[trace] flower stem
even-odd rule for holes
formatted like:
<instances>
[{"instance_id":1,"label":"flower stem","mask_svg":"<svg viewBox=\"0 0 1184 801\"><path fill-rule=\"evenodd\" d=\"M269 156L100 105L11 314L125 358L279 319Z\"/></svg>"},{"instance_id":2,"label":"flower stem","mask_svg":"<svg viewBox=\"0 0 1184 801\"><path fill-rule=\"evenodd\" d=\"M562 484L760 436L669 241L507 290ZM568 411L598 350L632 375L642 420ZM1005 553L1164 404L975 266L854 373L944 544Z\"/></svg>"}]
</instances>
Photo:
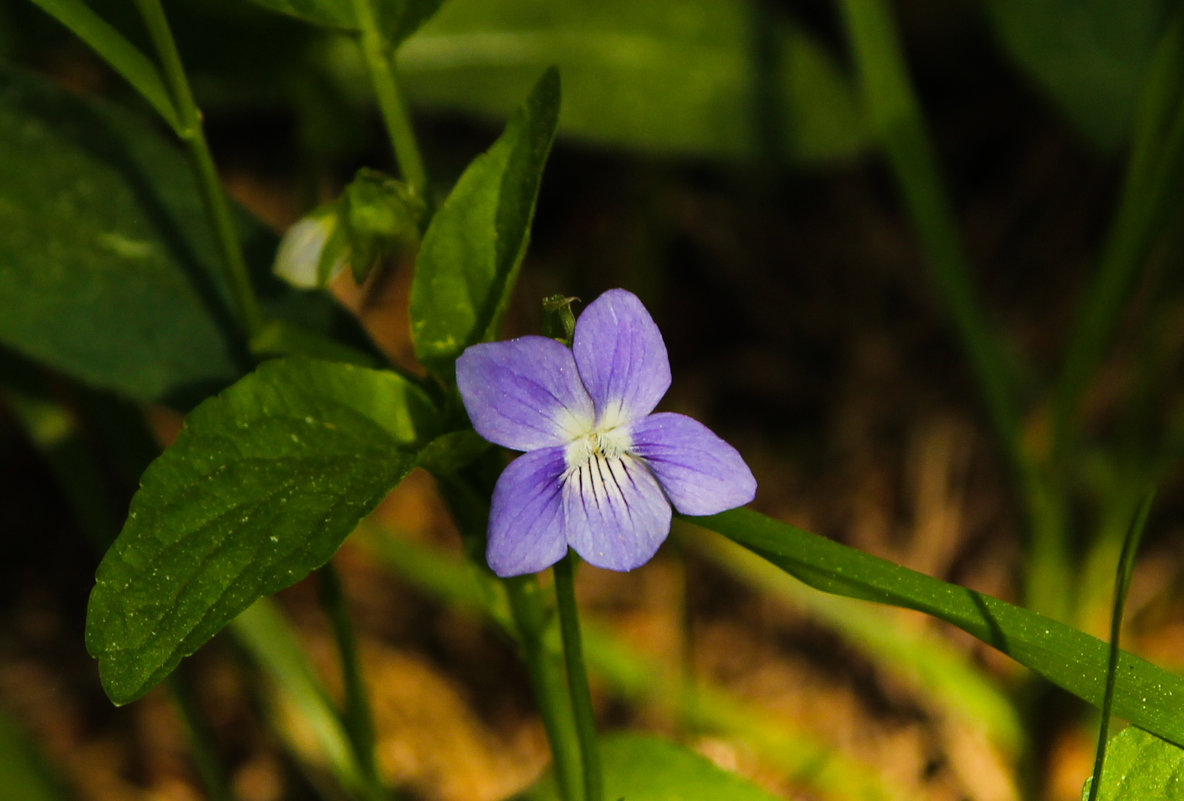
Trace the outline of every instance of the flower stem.
<instances>
[{"instance_id":1,"label":"flower stem","mask_svg":"<svg viewBox=\"0 0 1184 801\"><path fill-rule=\"evenodd\" d=\"M580 776L581 744L573 718L570 700L563 686L562 667L553 653L548 651L544 638L547 622L537 579L533 575L503 580L514 621L518 631L523 654L552 754L557 785L563 801L582 801Z\"/></svg>"},{"instance_id":2,"label":"flower stem","mask_svg":"<svg viewBox=\"0 0 1184 801\"><path fill-rule=\"evenodd\" d=\"M414 193L430 206L427 174L410 119L402 99L385 39L380 29L371 0L352 0L355 16L360 29L360 44L365 62L373 84L376 97L400 172Z\"/></svg>"},{"instance_id":3,"label":"flower stem","mask_svg":"<svg viewBox=\"0 0 1184 801\"><path fill-rule=\"evenodd\" d=\"M553 566L553 571L562 639L567 670L568 687L579 741L583 773L584 801L603 801L603 780L599 749L583 653L577 607L574 591L574 577L573 558L570 553Z\"/></svg>"},{"instance_id":4,"label":"flower stem","mask_svg":"<svg viewBox=\"0 0 1184 801\"><path fill-rule=\"evenodd\" d=\"M387 797L375 760L375 735L372 714L362 674L356 641L350 620L340 577L331 561L317 572L320 582L320 602L331 626L340 657L344 691L344 706L342 720L362 778L366 785L366 797L378 801Z\"/></svg>"},{"instance_id":5,"label":"flower stem","mask_svg":"<svg viewBox=\"0 0 1184 801\"><path fill-rule=\"evenodd\" d=\"M235 317L249 341L262 327L263 317L249 274L227 200L219 180L204 132L201 113L195 103L170 29L159 0L135 0L163 68L165 79L180 121L179 134L186 148L202 199L220 254L224 278L231 296Z\"/></svg>"}]
</instances>

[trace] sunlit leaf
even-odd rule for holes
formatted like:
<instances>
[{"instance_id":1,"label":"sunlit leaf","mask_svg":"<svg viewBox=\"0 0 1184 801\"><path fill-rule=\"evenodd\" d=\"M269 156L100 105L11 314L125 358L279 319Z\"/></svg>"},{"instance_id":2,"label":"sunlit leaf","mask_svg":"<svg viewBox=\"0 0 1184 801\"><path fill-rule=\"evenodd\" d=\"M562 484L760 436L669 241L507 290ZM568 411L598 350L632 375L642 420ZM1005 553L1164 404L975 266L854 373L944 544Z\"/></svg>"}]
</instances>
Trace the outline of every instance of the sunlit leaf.
<instances>
[{"instance_id":1,"label":"sunlit leaf","mask_svg":"<svg viewBox=\"0 0 1184 801\"><path fill-rule=\"evenodd\" d=\"M553 139L560 105L560 79L554 70L546 71L496 143L468 167L428 226L417 259L411 295L412 336L419 361L451 379L453 361L468 345L493 337L526 248L543 168Z\"/></svg>"},{"instance_id":2,"label":"sunlit leaf","mask_svg":"<svg viewBox=\"0 0 1184 801\"><path fill-rule=\"evenodd\" d=\"M688 518L698 525L729 537L812 587L840 595L917 610L948 622L972 634L1053 683L1096 706L1102 705L1109 653L1107 644L1066 624L958 585L950 584L742 508L711 517ZM1174 743L1184 744L1184 680L1128 652L1120 652L1113 713Z\"/></svg>"},{"instance_id":3,"label":"sunlit leaf","mask_svg":"<svg viewBox=\"0 0 1184 801\"><path fill-rule=\"evenodd\" d=\"M99 660L102 683L112 701L122 704L139 697L255 600L290 585L327 561L355 526L415 464L418 446L435 435L434 411L420 391L395 373L299 358L271 361L191 413L178 439L146 470L122 532L99 566L87 616L87 648Z\"/></svg>"},{"instance_id":4,"label":"sunlit leaf","mask_svg":"<svg viewBox=\"0 0 1184 801\"><path fill-rule=\"evenodd\" d=\"M1138 728L1131 726L1112 738L1109 743L1097 801L1184 801L1184 750ZM1086 781L1082 794L1083 801L1088 798L1092 778Z\"/></svg>"},{"instance_id":5,"label":"sunlit leaf","mask_svg":"<svg viewBox=\"0 0 1184 801\"><path fill-rule=\"evenodd\" d=\"M556 64L565 82L561 134L653 152L747 158L762 155L791 159L842 158L861 151L868 140L851 87L831 56L803 30L767 13L767 3L708 0L599 0L593 3L576 0L449 0L437 15L398 51L400 76L411 100L427 105L501 115L522 96L541 69Z\"/></svg>"}]
</instances>

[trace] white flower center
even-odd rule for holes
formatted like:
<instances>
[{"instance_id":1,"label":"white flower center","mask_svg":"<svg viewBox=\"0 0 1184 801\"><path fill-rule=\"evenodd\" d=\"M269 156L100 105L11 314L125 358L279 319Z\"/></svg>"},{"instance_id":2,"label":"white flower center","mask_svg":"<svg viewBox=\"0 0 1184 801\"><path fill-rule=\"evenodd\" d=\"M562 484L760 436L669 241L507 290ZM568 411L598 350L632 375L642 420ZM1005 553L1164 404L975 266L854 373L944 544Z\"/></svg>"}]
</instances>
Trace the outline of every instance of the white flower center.
<instances>
[{"instance_id":1,"label":"white flower center","mask_svg":"<svg viewBox=\"0 0 1184 801\"><path fill-rule=\"evenodd\" d=\"M633 444L627 428L617 427L606 430L596 430L574 440L565 447L565 462L568 471L576 471L593 461L613 461L630 454Z\"/></svg>"},{"instance_id":2,"label":"white flower center","mask_svg":"<svg viewBox=\"0 0 1184 801\"><path fill-rule=\"evenodd\" d=\"M570 442L566 447L565 454L566 469L562 478L565 494L574 493L586 507L595 507L607 514L607 508L627 509L634 483L627 463L637 459L632 453L633 442L627 426L595 430Z\"/></svg>"}]
</instances>

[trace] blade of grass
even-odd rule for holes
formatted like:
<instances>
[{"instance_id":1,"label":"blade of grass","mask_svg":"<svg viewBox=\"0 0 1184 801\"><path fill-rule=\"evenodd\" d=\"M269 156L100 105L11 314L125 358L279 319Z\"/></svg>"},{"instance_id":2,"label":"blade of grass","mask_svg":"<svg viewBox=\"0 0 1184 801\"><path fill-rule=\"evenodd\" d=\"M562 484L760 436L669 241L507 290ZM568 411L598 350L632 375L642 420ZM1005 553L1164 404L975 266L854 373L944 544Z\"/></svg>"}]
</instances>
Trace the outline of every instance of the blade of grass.
<instances>
[{"instance_id":1,"label":"blade of grass","mask_svg":"<svg viewBox=\"0 0 1184 801\"><path fill-rule=\"evenodd\" d=\"M917 610L951 623L1007 655L1039 675L1095 706L1102 705L1107 644L1059 621L962 586L950 584L748 510L740 509L708 517L688 518L693 523L733 539L809 585L826 592ZM1184 718L1178 713L1184 702L1184 679L1124 651L1118 661L1125 680L1115 691L1114 712L1132 723L1178 745L1184 745Z\"/></svg>"},{"instance_id":2,"label":"blade of grass","mask_svg":"<svg viewBox=\"0 0 1184 801\"><path fill-rule=\"evenodd\" d=\"M1055 618L1066 617L1070 574L1061 503L1044 481L1022 439L1015 378L1005 350L980 305L922 114L908 77L895 26L887 3L882 0L841 0L840 5L852 54L861 84L865 110L887 158L918 236L929 268L970 362L970 369L981 390L992 425L1017 478L1029 523L1030 534L1025 593L1029 605Z\"/></svg>"},{"instance_id":3,"label":"blade of grass","mask_svg":"<svg viewBox=\"0 0 1184 801\"><path fill-rule=\"evenodd\" d=\"M1116 212L1103 245L1099 266L1080 301L1054 397L1052 463L1061 467L1069 455L1081 401L1125 305L1129 293L1147 262L1147 255L1156 233L1166 223L1165 217L1184 192L1184 105L1181 101L1184 69L1184 14L1182 10L1160 44L1148 73L1135 121L1134 134L1125 181Z\"/></svg>"},{"instance_id":4,"label":"blade of grass","mask_svg":"<svg viewBox=\"0 0 1184 801\"><path fill-rule=\"evenodd\" d=\"M885 152L922 245L927 262L971 362L972 369L984 393L989 414L1005 447L1014 448L1017 440L1018 416L1008 363L979 304L939 172L917 101L911 88L889 10L883 0L842 0L841 7L853 58L859 74L865 110Z\"/></svg>"},{"instance_id":5,"label":"blade of grass","mask_svg":"<svg viewBox=\"0 0 1184 801\"><path fill-rule=\"evenodd\" d=\"M295 710L316 741L319 753L338 782L352 797L366 798L367 780L352 751L349 735L331 699L318 678L296 636L273 600L265 598L258 601L227 626L270 680L277 697L286 705Z\"/></svg>"},{"instance_id":6,"label":"blade of grass","mask_svg":"<svg viewBox=\"0 0 1184 801\"><path fill-rule=\"evenodd\" d=\"M209 801L235 801L226 772L219 758L213 734L196 698L190 666L183 666L166 679L166 683L185 728L193 762L207 791Z\"/></svg>"},{"instance_id":7,"label":"blade of grass","mask_svg":"<svg viewBox=\"0 0 1184 801\"><path fill-rule=\"evenodd\" d=\"M319 582L319 599L323 610L330 622L338 654L344 691L344 700L341 719L351 745L355 763L366 783L365 798L371 801L380 801L388 797L375 760L375 730L369 698L362 673L361 661L341 579L331 560L317 571Z\"/></svg>"},{"instance_id":8,"label":"blade of grass","mask_svg":"<svg viewBox=\"0 0 1184 801\"><path fill-rule=\"evenodd\" d=\"M1096 801L1100 789L1110 722L1117 679L1120 651L1121 626L1126 598L1130 583L1136 554L1144 531L1146 522L1155 494L1154 488L1145 492L1125 537L1116 573L1105 690L1101 710L1101 717L1098 742L1088 801Z\"/></svg>"}]
</instances>

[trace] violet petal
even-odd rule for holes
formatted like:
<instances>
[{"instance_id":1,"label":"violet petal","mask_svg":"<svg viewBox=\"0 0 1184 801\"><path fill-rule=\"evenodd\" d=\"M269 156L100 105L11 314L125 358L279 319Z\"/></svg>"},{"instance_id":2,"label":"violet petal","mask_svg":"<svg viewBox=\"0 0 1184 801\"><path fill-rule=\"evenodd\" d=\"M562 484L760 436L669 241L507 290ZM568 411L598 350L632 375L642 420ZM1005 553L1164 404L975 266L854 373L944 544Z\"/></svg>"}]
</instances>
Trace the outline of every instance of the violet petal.
<instances>
[{"instance_id":1,"label":"violet petal","mask_svg":"<svg viewBox=\"0 0 1184 801\"><path fill-rule=\"evenodd\" d=\"M658 328L638 298L626 290L614 289L605 292L585 309L577 320L573 340L573 350L580 377L596 405L597 426L614 426L637 420L652 411L670 386L671 376L666 348Z\"/></svg>"},{"instance_id":2,"label":"violet petal","mask_svg":"<svg viewBox=\"0 0 1184 801\"><path fill-rule=\"evenodd\" d=\"M699 422L680 414L659 412L632 425L633 452L644 459L657 478L670 501L680 513L691 515L709 515L746 504L754 499L756 487L755 478L738 451Z\"/></svg>"},{"instance_id":3,"label":"violet petal","mask_svg":"<svg viewBox=\"0 0 1184 801\"><path fill-rule=\"evenodd\" d=\"M638 458L627 456L608 458L602 456L592 458L579 468L567 470L563 484L563 503L567 542L587 562L598 567L620 571L630 570L643 564L651 558L669 533L672 514L670 506L655 478Z\"/></svg>"},{"instance_id":4,"label":"violet petal","mask_svg":"<svg viewBox=\"0 0 1184 801\"><path fill-rule=\"evenodd\" d=\"M563 510L561 476L565 468L563 447L554 447L529 452L512 461L499 477L493 493L488 530L487 561L494 572L503 577L537 572L555 563L566 554L567 544L563 535Z\"/></svg>"},{"instance_id":5,"label":"violet petal","mask_svg":"<svg viewBox=\"0 0 1184 801\"><path fill-rule=\"evenodd\" d=\"M457 383L464 405L477 432L488 441L516 450L529 451L566 442L590 430L594 420L592 400L582 385L570 350L557 341L542 336L526 336L517 339L473 345L463 352L456 362Z\"/></svg>"}]
</instances>

